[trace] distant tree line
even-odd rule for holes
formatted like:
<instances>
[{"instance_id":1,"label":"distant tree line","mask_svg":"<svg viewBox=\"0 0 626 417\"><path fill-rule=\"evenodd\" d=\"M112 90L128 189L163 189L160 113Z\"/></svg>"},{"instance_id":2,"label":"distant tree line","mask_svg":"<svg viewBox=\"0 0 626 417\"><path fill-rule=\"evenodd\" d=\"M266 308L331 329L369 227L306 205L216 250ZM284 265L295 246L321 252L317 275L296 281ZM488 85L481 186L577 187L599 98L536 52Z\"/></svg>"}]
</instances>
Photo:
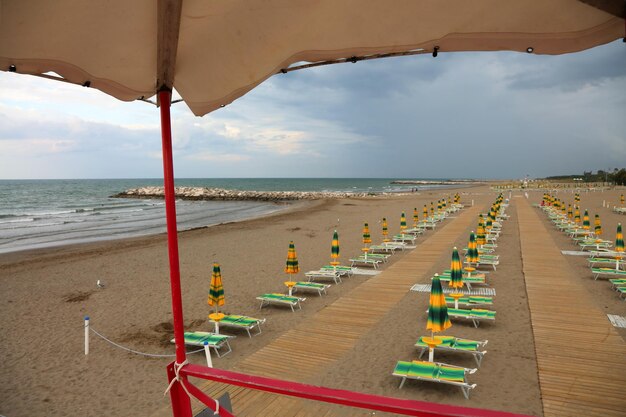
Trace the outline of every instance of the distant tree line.
<instances>
[{"instance_id":1,"label":"distant tree line","mask_svg":"<svg viewBox=\"0 0 626 417\"><path fill-rule=\"evenodd\" d=\"M580 174L574 175L552 176L544 178L547 180L558 181L572 181L576 178L581 178L585 182L605 182L612 183L616 185L626 185L626 168L620 168L622 169L615 168L611 173L610 171L598 170L595 174L591 171L585 172L581 175Z\"/></svg>"}]
</instances>

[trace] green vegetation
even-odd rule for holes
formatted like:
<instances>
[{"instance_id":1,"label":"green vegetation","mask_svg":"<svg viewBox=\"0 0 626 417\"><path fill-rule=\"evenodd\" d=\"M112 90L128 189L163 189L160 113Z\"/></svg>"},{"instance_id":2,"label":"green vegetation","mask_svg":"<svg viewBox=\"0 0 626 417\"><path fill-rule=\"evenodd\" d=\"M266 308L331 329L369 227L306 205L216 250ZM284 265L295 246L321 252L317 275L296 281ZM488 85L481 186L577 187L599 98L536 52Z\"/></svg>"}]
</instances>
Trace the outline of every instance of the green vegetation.
<instances>
[{"instance_id":1,"label":"green vegetation","mask_svg":"<svg viewBox=\"0 0 626 417\"><path fill-rule=\"evenodd\" d=\"M622 168L620 169L616 168L611 172L609 171L599 170L594 174L592 171L581 174L556 176L545 177L546 180L555 181L572 181L579 178L584 182L606 182L618 185L626 185L626 168Z\"/></svg>"}]
</instances>

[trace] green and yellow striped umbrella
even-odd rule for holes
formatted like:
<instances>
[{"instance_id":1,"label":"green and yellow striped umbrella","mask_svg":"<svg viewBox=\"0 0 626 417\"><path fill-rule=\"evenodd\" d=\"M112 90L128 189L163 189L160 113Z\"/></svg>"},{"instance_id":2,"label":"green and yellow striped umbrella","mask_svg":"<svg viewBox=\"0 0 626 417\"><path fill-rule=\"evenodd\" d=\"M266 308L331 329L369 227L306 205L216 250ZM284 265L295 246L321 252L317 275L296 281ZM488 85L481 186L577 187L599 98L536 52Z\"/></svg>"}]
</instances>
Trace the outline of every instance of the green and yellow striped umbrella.
<instances>
[{"instance_id":1,"label":"green and yellow striped umbrella","mask_svg":"<svg viewBox=\"0 0 626 417\"><path fill-rule=\"evenodd\" d=\"M594 225L594 234L598 237L602 235L602 229L601 222L599 214L595 214Z\"/></svg>"},{"instance_id":2,"label":"green and yellow striped umbrella","mask_svg":"<svg viewBox=\"0 0 626 417\"><path fill-rule=\"evenodd\" d=\"M618 252L623 253L624 251L624 243L621 223L618 223L616 235L615 246L615 251Z\"/></svg>"},{"instance_id":3,"label":"green and yellow striped umbrella","mask_svg":"<svg viewBox=\"0 0 626 417\"><path fill-rule=\"evenodd\" d=\"M615 246L615 252L617 252L615 269L618 270L619 268L619 262L622 258L622 254L624 253L624 242L621 223L618 223L616 235Z\"/></svg>"},{"instance_id":4,"label":"green and yellow striped umbrella","mask_svg":"<svg viewBox=\"0 0 626 417\"><path fill-rule=\"evenodd\" d=\"M334 266L339 265L340 250L339 245L338 234L336 230L335 229L333 236L331 247L331 257L332 261L329 263Z\"/></svg>"},{"instance_id":5,"label":"green and yellow striped umbrella","mask_svg":"<svg viewBox=\"0 0 626 417\"><path fill-rule=\"evenodd\" d=\"M479 216L479 220L478 227L476 233L476 241L477 245L481 246L485 244L486 242L486 234L484 226L484 222L482 214Z\"/></svg>"},{"instance_id":6,"label":"green and yellow striped umbrella","mask_svg":"<svg viewBox=\"0 0 626 417\"><path fill-rule=\"evenodd\" d=\"M620 203L623 205L625 201L624 194L621 194L620 197Z\"/></svg>"},{"instance_id":7,"label":"green and yellow striped umbrella","mask_svg":"<svg viewBox=\"0 0 626 417\"><path fill-rule=\"evenodd\" d=\"M581 222L580 213L579 207L577 206L576 205L574 217L574 222L577 224Z\"/></svg>"},{"instance_id":8,"label":"green and yellow striped umbrella","mask_svg":"<svg viewBox=\"0 0 626 417\"><path fill-rule=\"evenodd\" d=\"M423 214L424 220L425 222L428 217L428 209L426 203L423 208Z\"/></svg>"},{"instance_id":9,"label":"green and yellow striped umbrella","mask_svg":"<svg viewBox=\"0 0 626 417\"><path fill-rule=\"evenodd\" d=\"M400 229L401 233L407 228L406 221L406 219L405 212L402 212L401 216L400 225Z\"/></svg>"},{"instance_id":10,"label":"green and yellow striped umbrella","mask_svg":"<svg viewBox=\"0 0 626 417\"><path fill-rule=\"evenodd\" d=\"M568 218L571 219L573 218L573 212L571 204L568 204L567 215Z\"/></svg>"},{"instance_id":11,"label":"green and yellow striped umbrella","mask_svg":"<svg viewBox=\"0 0 626 417\"><path fill-rule=\"evenodd\" d=\"M450 280L449 283L449 287L456 288L462 288L464 284L462 278L462 266L458 251L456 247L454 247L452 252Z\"/></svg>"},{"instance_id":12,"label":"green and yellow striped umbrella","mask_svg":"<svg viewBox=\"0 0 626 417\"><path fill-rule=\"evenodd\" d=\"M438 200L437 205L437 211L439 214L442 210L442 205L441 200Z\"/></svg>"},{"instance_id":13,"label":"green and yellow striped umbrella","mask_svg":"<svg viewBox=\"0 0 626 417\"><path fill-rule=\"evenodd\" d=\"M474 232L472 231L470 235L468 246L468 250L466 256L466 261L471 264L473 264L478 263L479 259L479 256Z\"/></svg>"},{"instance_id":14,"label":"green and yellow striped umbrella","mask_svg":"<svg viewBox=\"0 0 626 417\"><path fill-rule=\"evenodd\" d=\"M575 193L575 202L578 202L576 203L580 202L580 195L577 191L577 193Z\"/></svg>"},{"instance_id":15,"label":"green and yellow striped umbrella","mask_svg":"<svg viewBox=\"0 0 626 417\"><path fill-rule=\"evenodd\" d=\"M448 316L448 310L438 274L435 274L432 280L428 313L427 329L431 330L431 335L436 332L444 331L452 325Z\"/></svg>"},{"instance_id":16,"label":"green and yellow striped umbrella","mask_svg":"<svg viewBox=\"0 0 626 417\"><path fill-rule=\"evenodd\" d=\"M372 242L371 239L368 223L364 223L363 232L363 238L362 242L367 245L368 244Z\"/></svg>"},{"instance_id":17,"label":"green and yellow striped umbrella","mask_svg":"<svg viewBox=\"0 0 626 417\"><path fill-rule=\"evenodd\" d=\"M435 212L434 208L434 204L431 200L430 213L431 214L429 215L434 216L434 212Z\"/></svg>"},{"instance_id":18,"label":"green and yellow striped umbrella","mask_svg":"<svg viewBox=\"0 0 626 417\"><path fill-rule=\"evenodd\" d=\"M218 263L213 263L213 269L211 277L208 300L207 302L209 306L215 306L215 311L217 314L218 306L223 306L225 302L224 290L222 280L220 267Z\"/></svg>"},{"instance_id":19,"label":"green and yellow striped umbrella","mask_svg":"<svg viewBox=\"0 0 626 417\"><path fill-rule=\"evenodd\" d=\"M413 226L416 227L418 226L418 223L419 219L418 212L417 208L414 208L413 217Z\"/></svg>"},{"instance_id":20,"label":"green and yellow striped umbrella","mask_svg":"<svg viewBox=\"0 0 626 417\"><path fill-rule=\"evenodd\" d=\"M299 267L294 243L292 240L289 244L288 254L284 271L288 274L297 274L299 271Z\"/></svg>"},{"instance_id":21,"label":"green and yellow striped umbrella","mask_svg":"<svg viewBox=\"0 0 626 417\"><path fill-rule=\"evenodd\" d=\"M388 234L388 223L385 217L382 220L382 230L383 240L384 242L388 242L390 240L387 238Z\"/></svg>"},{"instance_id":22,"label":"green and yellow striped umbrella","mask_svg":"<svg viewBox=\"0 0 626 417\"><path fill-rule=\"evenodd\" d=\"M583 221L582 226L583 224L583 229L588 230L590 229L590 221L589 217L588 212L586 209L584 212Z\"/></svg>"}]
</instances>

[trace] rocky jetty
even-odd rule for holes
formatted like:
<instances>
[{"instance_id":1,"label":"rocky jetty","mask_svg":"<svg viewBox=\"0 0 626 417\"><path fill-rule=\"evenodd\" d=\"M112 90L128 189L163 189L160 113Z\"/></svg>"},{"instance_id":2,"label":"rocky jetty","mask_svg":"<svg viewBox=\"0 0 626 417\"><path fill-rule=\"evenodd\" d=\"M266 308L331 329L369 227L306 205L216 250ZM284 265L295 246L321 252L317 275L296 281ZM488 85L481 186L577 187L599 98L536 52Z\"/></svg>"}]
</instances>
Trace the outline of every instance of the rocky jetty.
<instances>
[{"instance_id":1,"label":"rocky jetty","mask_svg":"<svg viewBox=\"0 0 626 417\"><path fill-rule=\"evenodd\" d=\"M190 200L209 200L256 201L281 201L310 200L336 198L352 198L365 197L375 195L371 193L326 192L283 191L250 191L200 187L175 187L175 196L177 199ZM164 198L164 191L163 187L144 187L138 188L130 189L112 196L114 198L144 198L148 199L157 198Z\"/></svg>"}]
</instances>

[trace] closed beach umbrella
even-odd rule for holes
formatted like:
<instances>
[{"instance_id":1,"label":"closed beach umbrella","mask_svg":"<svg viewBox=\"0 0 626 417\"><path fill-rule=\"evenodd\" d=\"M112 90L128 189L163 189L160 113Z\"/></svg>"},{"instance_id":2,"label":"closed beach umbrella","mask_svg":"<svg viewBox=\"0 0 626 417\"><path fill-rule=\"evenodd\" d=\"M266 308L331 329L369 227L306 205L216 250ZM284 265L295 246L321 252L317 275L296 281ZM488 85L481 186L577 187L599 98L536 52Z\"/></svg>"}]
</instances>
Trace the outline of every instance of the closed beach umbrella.
<instances>
[{"instance_id":1,"label":"closed beach umbrella","mask_svg":"<svg viewBox=\"0 0 626 417\"><path fill-rule=\"evenodd\" d=\"M573 218L573 212L571 204L568 204L567 215L568 218L571 219Z\"/></svg>"},{"instance_id":2,"label":"closed beach umbrella","mask_svg":"<svg viewBox=\"0 0 626 417\"><path fill-rule=\"evenodd\" d=\"M462 277L462 266L457 248L455 247L452 252L451 267L451 272L449 284L449 287L456 289L460 289L464 285ZM456 292L454 294L450 294L455 298L455 309L458 309L458 298L462 296L463 294Z\"/></svg>"},{"instance_id":3,"label":"closed beach umbrella","mask_svg":"<svg viewBox=\"0 0 626 417\"><path fill-rule=\"evenodd\" d=\"M213 269L211 277L208 300L208 306L215 306L215 313L219 312L218 311L218 306L223 306L225 302L224 290L222 280L220 267L218 263L213 263Z\"/></svg>"},{"instance_id":4,"label":"closed beach umbrella","mask_svg":"<svg viewBox=\"0 0 626 417\"><path fill-rule=\"evenodd\" d=\"M620 203L623 205L625 201L624 196L624 194L621 194L620 197Z\"/></svg>"},{"instance_id":5,"label":"closed beach umbrella","mask_svg":"<svg viewBox=\"0 0 626 417\"><path fill-rule=\"evenodd\" d=\"M467 262L471 264L478 263L479 259L479 256L474 232L472 231L470 235L466 257Z\"/></svg>"},{"instance_id":6,"label":"closed beach umbrella","mask_svg":"<svg viewBox=\"0 0 626 417\"><path fill-rule=\"evenodd\" d=\"M599 214L595 214L594 225L594 232L597 237L601 236L602 234L602 229L601 222Z\"/></svg>"},{"instance_id":7,"label":"closed beach umbrella","mask_svg":"<svg viewBox=\"0 0 626 417\"><path fill-rule=\"evenodd\" d=\"M615 250L618 254L618 256L616 256L616 271L619 267L619 261L622 257L621 255L624 251L624 243L621 223L618 223L616 235L615 246Z\"/></svg>"},{"instance_id":8,"label":"closed beach umbrella","mask_svg":"<svg viewBox=\"0 0 626 417\"><path fill-rule=\"evenodd\" d=\"M580 213L579 207L577 205L576 207L574 217L574 222L577 224L581 222Z\"/></svg>"},{"instance_id":9,"label":"closed beach umbrella","mask_svg":"<svg viewBox=\"0 0 626 417\"><path fill-rule=\"evenodd\" d=\"M417 208L414 208L413 217L413 226L416 227L417 227L419 219L418 212Z\"/></svg>"},{"instance_id":10,"label":"closed beach umbrella","mask_svg":"<svg viewBox=\"0 0 626 417\"><path fill-rule=\"evenodd\" d=\"M290 274L297 274L299 271L299 266L294 243L292 240L289 244L288 252L285 269L284 268L285 273Z\"/></svg>"},{"instance_id":11,"label":"closed beach umbrella","mask_svg":"<svg viewBox=\"0 0 626 417\"><path fill-rule=\"evenodd\" d=\"M337 231L335 229L333 236L331 247L331 257L332 261L329 263L334 266L339 265L339 261L338 260L340 256L339 254L340 252L339 244L338 235Z\"/></svg>"},{"instance_id":12,"label":"closed beach umbrella","mask_svg":"<svg viewBox=\"0 0 626 417\"><path fill-rule=\"evenodd\" d=\"M452 326L448 314L448 310L438 274L435 274L432 280L428 312L427 329L431 330L431 339L434 339L434 333L443 331ZM429 360L432 361L432 348L431 350Z\"/></svg>"},{"instance_id":13,"label":"closed beach umbrella","mask_svg":"<svg viewBox=\"0 0 626 417\"><path fill-rule=\"evenodd\" d=\"M479 217L479 221L477 230L476 235L476 241L477 245L481 246L485 244L486 242L486 237L485 233L484 222L482 214Z\"/></svg>"},{"instance_id":14,"label":"closed beach umbrella","mask_svg":"<svg viewBox=\"0 0 626 417\"><path fill-rule=\"evenodd\" d=\"M588 230L590 229L590 221L589 217L588 212L589 211L585 210L583 218L583 229Z\"/></svg>"},{"instance_id":15,"label":"closed beach umbrella","mask_svg":"<svg viewBox=\"0 0 626 417\"><path fill-rule=\"evenodd\" d=\"M426 204L424 204L423 210L423 214L424 220L425 222L428 217L428 209Z\"/></svg>"},{"instance_id":16,"label":"closed beach umbrella","mask_svg":"<svg viewBox=\"0 0 626 417\"><path fill-rule=\"evenodd\" d=\"M390 240L387 238L388 234L388 223L385 217L382 220L382 230L383 240L384 242L388 242Z\"/></svg>"},{"instance_id":17,"label":"closed beach umbrella","mask_svg":"<svg viewBox=\"0 0 626 417\"><path fill-rule=\"evenodd\" d=\"M401 217L400 224L400 228L402 234L407 227L406 222L406 217L404 212L402 212Z\"/></svg>"},{"instance_id":18,"label":"closed beach umbrella","mask_svg":"<svg viewBox=\"0 0 626 417\"><path fill-rule=\"evenodd\" d=\"M430 215L433 216L434 216L434 204L431 200L430 211Z\"/></svg>"},{"instance_id":19,"label":"closed beach umbrella","mask_svg":"<svg viewBox=\"0 0 626 417\"><path fill-rule=\"evenodd\" d=\"M369 249L367 245L371 242L371 238L368 223L364 223L363 231L362 240L365 246L362 249L365 255L365 259L367 256Z\"/></svg>"}]
</instances>

